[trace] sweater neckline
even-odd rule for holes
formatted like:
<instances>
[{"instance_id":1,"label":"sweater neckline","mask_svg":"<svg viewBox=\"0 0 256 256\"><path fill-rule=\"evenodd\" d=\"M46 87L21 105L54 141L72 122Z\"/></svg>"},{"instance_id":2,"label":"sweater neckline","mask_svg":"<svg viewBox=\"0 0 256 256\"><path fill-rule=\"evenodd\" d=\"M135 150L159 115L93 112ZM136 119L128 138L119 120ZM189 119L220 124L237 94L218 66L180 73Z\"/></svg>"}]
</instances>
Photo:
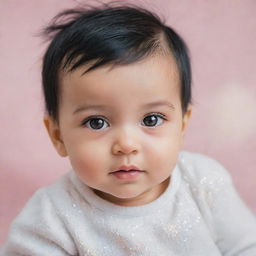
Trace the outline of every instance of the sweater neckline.
<instances>
[{"instance_id":1,"label":"sweater neckline","mask_svg":"<svg viewBox=\"0 0 256 256\"><path fill-rule=\"evenodd\" d=\"M123 206L117 205L101 198L89 187L82 182L80 180L72 169L71 174L71 179L73 184L78 190L85 203L92 207L97 209L105 214L114 215L136 217L150 215L160 213L161 209L166 208L168 204L171 207L173 204L174 197L179 187L181 179L180 174L179 168L178 163L172 171L170 182L165 190L157 199L151 202L144 205L138 206Z\"/></svg>"}]
</instances>

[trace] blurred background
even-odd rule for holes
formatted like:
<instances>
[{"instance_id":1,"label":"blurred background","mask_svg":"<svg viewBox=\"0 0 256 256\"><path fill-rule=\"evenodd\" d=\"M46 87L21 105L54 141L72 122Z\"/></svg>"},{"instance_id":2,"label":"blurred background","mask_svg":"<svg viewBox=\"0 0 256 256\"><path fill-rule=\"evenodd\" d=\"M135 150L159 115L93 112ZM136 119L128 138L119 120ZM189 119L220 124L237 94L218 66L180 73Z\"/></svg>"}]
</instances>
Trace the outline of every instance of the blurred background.
<instances>
[{"instance_id":1,"label":"blurred background","mask_svg":"<svg viewBox=\"0 0 256 256\"><path fill-rule=\"evenodd\" d=\"M256 62L256 0L217 0L213 1L197 0L138 0L136 1L115 1L119 2L132 2L148 8L166 19L167 24L173 27L186 41L191 53L193 76L193 91L194 107L192 119L185 138L184 150L194 151L205 154L217 159L229 170L239 194L252 211L256 214ZM81 4L86 3L97 4L97 1L51 0L0 0L0 163L0 246L4 243L10 223L20 211L30 196L40 187L51 183L70 169L68 159L59 157L53 148L43 124L44 105L41 90L41 59L47 44L36 35L41 28L49 22L52 17L65 8L76 7Z\"/></svg>"}]
</instances>

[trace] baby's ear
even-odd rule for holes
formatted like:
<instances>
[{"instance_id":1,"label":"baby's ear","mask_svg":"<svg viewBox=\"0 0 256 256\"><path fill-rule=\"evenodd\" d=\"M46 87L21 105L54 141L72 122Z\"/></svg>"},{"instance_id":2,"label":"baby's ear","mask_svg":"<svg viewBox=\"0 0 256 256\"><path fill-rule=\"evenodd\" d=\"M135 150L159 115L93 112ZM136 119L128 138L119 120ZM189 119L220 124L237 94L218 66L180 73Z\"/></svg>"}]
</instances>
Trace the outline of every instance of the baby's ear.
<instances>
[{"instance_id":1,"label":"baby's ear","mask_svg":"<svg viewBox=\"0 0 256 256\"><path fill-rule=\"evenodd\" d=\"M67 154L65 146L63 141L61 137L61 134L59 126L53 119L53 118L47 115L44 118L44 124L48 132L50 138L56 150L60 156L65 157L67 156Z\"/></svg>"},{"instance_id":2,"label":"baby's ear","mask_svg":"<svg viewBox=\"0 0 256 256\"><path fill-rule=\"evenodd\" d=\"M186 129L188 125L188 122L191 116L192 111L192 107L193 106L189 105L186 112L183 117L182 126L182 133L184 134Z\"/></svg>"}]
</instances>

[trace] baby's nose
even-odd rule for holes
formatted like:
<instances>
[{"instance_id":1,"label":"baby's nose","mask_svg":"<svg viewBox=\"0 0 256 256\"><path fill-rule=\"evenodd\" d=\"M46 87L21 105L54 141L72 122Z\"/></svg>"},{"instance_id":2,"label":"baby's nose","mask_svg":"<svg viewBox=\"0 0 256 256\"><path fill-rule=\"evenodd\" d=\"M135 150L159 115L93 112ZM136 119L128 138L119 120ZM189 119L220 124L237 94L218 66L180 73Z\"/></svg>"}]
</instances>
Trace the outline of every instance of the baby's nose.
<instances>
[{"instance_id":1,"label":"baby's nose","mask_svg":"<svg viewBox=\"0 0 256 256\"><path fill-rule=\"evenodd\" d=\"M139 152L140 146L138 139L136 139L135 133L130 130L128 131L129 130L125 131L119 132L120 133L116 136L112 146L112 152L114 155L131 154L135 154Z\"/></svg>"}]
</instances>

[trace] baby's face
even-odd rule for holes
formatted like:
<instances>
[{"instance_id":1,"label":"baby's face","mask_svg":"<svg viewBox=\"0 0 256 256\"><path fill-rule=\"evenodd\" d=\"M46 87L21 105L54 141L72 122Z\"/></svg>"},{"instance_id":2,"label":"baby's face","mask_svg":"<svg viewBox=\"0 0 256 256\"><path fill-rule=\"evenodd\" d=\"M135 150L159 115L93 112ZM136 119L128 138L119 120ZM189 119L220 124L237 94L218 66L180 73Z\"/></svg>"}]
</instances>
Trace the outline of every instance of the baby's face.
<instances>
[{"instance_id":1,"label":"baby's face","mask_svg":"<svg viewBox=\"0 0 256 256\"><path fill-rule=\"evenodd\" d=\"M176 164L182 142L184 130L190 111L183 116L182 115L178 74L175 62L171 57L158 57L149 57L143 61L124 66L118 66L112 69L108 66L96 69L83 75L84 67L62 76L60 80L61 92L61 99L59 111L59 127L49 119L45 121L52 139L59 154L63 156L68 155L74 170L82 182L92 188L101 197L116 204L129 206L142 205L154 200L163 192L168 184L170 175Z\"/></svg>"}]
</instances>

